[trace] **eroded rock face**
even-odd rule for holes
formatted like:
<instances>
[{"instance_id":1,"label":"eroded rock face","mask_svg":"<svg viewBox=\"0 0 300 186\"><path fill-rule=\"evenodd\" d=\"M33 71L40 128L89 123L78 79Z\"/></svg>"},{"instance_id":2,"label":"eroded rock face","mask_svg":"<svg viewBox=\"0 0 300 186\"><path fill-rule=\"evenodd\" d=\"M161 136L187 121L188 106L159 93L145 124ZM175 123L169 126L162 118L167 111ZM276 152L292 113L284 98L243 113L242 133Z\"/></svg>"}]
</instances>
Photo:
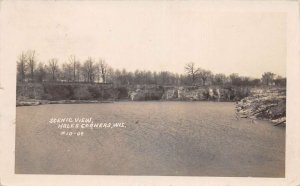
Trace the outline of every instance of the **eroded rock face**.
<instances>
[{"instance_id":1,"label":"eroded rock face","mask_svg":"<svg viewBox=\"0 0 300 186\"><path fill-rule=\"evenodd\" d=\"M208 101L206 100L213 101L230 101L234 100L232 98L234 97L233 92L228 89L215 87L216 88L204 87L175 87L172 89L166 90L163 99L168 100L178 100L199 101Z\"/></svg>"},{"instance_id":2,"label":"eroded rock face","mask_svg":"<svg viewBox=\"0 0 300 186\"><path fill-rule=\"evenodd\" d=\"M129 96L131 101L136 101L144 99L145 96L143 92L139 89L135 90L137 91L131 91L129 92Z\"/></svg>"},{"instance_id":3,"label":"eroded rock face","mask_svg":"<svg viewBox=\"0 0 300 186\"><path fill-rule=\"evenodd\" d=\"M208 99L208 91L204 88L199 88L195 89L191 88L182 88L182 89L179 94L179 99L182 100L199 101L209 100Z\"/></svg>"},{"instance_id":4,"label":"eroded rock face","mask_svg":"<svg viewBox=\"0 0 300 186\"><path fill-rule=\"evenodd\" d=\"M285 125L286 123L286 89L280 88L274 88L270 89L255 89L251 92L251 96L249 96L245 98L238 102L237 103L236 107L238 115L243 118L251 118L266 119L271 121L277 125L281 124Z\"/></svg>"},{"instance_id":5,"label":"eroded rock face","mask_svg":"<svg viewBox=\"0 0 300 186\"><path fill-rule=\"evenodd\" d=\"M177 99L179 94L179 90L175 89L169 89L165 90L165 91L163 95L162 99L167 100L175 100Z\"/></svg>"},{"instance_id":6,"label":"eroded rock face","mask_svg":"<svg viewBox=\"0 0 300 186\"><path fill-rule=\"evenodd\" d=\"M161 87L146 87L138 89L137 89L133 91L129 91L129 93L128 94L131 101L137 101L154 100L161 100L164 94L164 89Z\"/></svg>"}]
</instances>

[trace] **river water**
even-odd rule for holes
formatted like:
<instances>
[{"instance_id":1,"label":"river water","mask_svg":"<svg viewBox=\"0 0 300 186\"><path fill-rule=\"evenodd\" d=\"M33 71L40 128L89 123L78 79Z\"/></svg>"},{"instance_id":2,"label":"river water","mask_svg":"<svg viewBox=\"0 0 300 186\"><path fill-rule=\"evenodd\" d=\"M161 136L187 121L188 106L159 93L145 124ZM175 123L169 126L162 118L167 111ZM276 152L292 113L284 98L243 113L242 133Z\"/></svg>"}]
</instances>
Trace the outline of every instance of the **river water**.
<instances>
[{"instance_id":1,"label":"river water","mask_svg":"<svg viewBox=\"0 0 300 186\"><path fill-rule=\"evenodd\" d=\"M277 127L266 121L252 121L248 119L239 119L235 117L234 103L216 102L161 102L121 102L97 104L64 104L17 107L16 128L16 173L21 174L82 174L105 175L151 175L174 176L235 176L272 177L285 177L285 128Z\"/></svg>"}]
</instances>

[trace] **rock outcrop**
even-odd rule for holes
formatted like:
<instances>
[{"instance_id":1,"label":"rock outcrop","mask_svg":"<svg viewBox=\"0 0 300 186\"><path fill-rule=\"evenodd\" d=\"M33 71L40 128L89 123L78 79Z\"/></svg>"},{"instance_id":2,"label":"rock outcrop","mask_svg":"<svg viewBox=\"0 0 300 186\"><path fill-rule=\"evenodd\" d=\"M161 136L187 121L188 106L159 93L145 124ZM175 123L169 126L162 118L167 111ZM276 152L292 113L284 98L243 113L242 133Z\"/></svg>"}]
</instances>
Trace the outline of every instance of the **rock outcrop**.
<instances>
[{"instance_id":1,"label":"rock outcrop","mask_svg":"<svg viewBox=\"0 0 300 186\"><path fill-rule=\"evenodd\" d=\"M161 100L164 94L164 88L160 86L145 86L141 87L138 87L137 89L129 91L128 94L131 101L138 101L155 100Z\"/></svg>"},{"instance_id":2,"label":"rock outcrop","mask_svg":"<svg viewBox=\"0 0 300 186\"><path fill-rule=\"evenodd\" d=\"M212 87L197 87L193 86L189 87L188 86L184 87L180 86L182 87L174 87L166 89L162 98L164 100L172 100L193 101L233 101L238 100L246 96L247 96L250 91L248 88L241 88L237 89L237 88L210 86Z\"/></svg>"},{"instance_id":3,"label":"rock outcrop","mask_svg":"<svg viewBox=\"0 0 300 186\"><path fill-rule=\"evenodd\" d=\"M272 121L275 125L285 125L286 123L286 89L284 88L274 88L270 89L255 89L251 92L251 96L249 96L239 101L236 106L238 116L242 118L263 119Z\"/></svg>"}]
</instances>

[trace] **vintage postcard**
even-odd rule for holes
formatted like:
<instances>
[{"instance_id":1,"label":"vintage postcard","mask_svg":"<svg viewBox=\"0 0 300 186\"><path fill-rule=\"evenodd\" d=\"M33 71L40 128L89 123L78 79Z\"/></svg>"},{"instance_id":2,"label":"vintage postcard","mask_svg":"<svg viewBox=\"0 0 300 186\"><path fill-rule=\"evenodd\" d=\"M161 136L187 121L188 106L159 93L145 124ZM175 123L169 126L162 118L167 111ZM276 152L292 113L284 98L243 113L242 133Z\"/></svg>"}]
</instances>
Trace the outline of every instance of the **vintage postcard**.
<instances>
[{"instance_id":1,"label":"vintage postcard","mask_svg":"<svg viewBox=\"0 0 300 186\"><path fill-rule=\"evenodd\" d=\"M296 1L219 1L214 3L205 1L26 1L0 1L0 79L1 107L0 112L1 151L0 185L103 185L300 185L299 173L299 129L296 111L299 107L299 28L298 5Z\"/></svg>"}]
</instances>

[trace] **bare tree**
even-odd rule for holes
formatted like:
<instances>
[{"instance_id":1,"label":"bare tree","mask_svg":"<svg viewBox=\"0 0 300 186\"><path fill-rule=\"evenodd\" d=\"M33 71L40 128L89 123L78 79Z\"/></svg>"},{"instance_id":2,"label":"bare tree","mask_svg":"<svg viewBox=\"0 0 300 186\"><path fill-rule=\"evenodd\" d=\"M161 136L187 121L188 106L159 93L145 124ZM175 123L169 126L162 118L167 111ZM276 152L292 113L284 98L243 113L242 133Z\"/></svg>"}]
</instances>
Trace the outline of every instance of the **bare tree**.
<instances>
[{"instance_id":1,"label":"bare tree","mask_svg":"<svg viewBox=\"0 0 300 186\"><path fill-rule=\"evenodd\" d=\"M17 62L17 73L18 79L22 82L26 81L25 80L26 73L27 67L27 57L24 52L22 52Z\"/></svg>"},{"instance_id":2,"label":"bare tree","mask_svg":"<svg viewBox=\"0 0 300 186\"><path fill-rule=\"evenodd\" d=\"M74 81L78 80L77 81L79 80L79 76L80 64L78 60L76 59L75 55L71 55L69 58L70 65L72 69L72 80Z\"/></svg>"},{"instance_id":3,"label":"bare tree","mask_svg":"<svg viewBox=\"0 0 300 186\"><path fill-rule=\"evenodd\" d=\"M113 80L114 76L113 78L115 71L114 73L114 69L108 66L106 72L106 77L105 78L106 82L113 82Z\"/></svg>"},{"instance_id":4,"label":"bare tree","mask_svg":"<svg viewBox=\"0 0 300 186\"><path fill-rule=\"evenodd\" d=\"M162 71L158 73L158 84L162 85L166 85L170 83L169 82L170 78L168 77L170 77L169 72L165 71Z\"/></svg>"},{"instance_id":5,"label":"bare tree","mask_svg":"<svg viewBox=\"0 0 300 186\"><path fill-rule=\"evenodd\" d=\"M34 79L34 73L36 66L35 51L33 50L29 50L27 53L28 66L29 68L30 74L30 78L32 82Z\"/></svg>"},{"instance_id":6,"label":"bare tree","mask_svg":"<svg viewBox=\"0 0 300 186\"><path fill-rule=\"evenodd\" d=\"M122 81L121 81L123 85L125 85L129 84L129 80L127 71L125 70L127 69L122 69L121 75Z\"/></svg>"},{"instance_id":7,"label":"bare tree","mask_svg":"<svg viewBox=\"0 0 300 186\"><path fill-rule=\"evenodd\" d=\"M132 83L133 79L133 74L129 72L128 72L124 69L123 68L121 72L119 69L116 69L113 74L112 78L113 82L117 85L127 85L131 83Z\"/></svg>"},{"instance_id":8,"label":"bare tree","mask_svg":"<svg viewBox=\"0 0 300 186\"><path fill-rule=\"evenodd\" d=\"M241 76L240 78L239 74L235 73L233 73L229 75L229 78L232 85L240 86L242 81Z\"/></svg>"},{"instance_id":9,"label":"bare tree","mask_svg":"<svg viewBox=\"0 0 300 186\"><path fill-rule=\"evenodd\" d=\"M224 74L218 73L220 74L216 74L214 77L214 83L217 85L224 85L227 79L226 75Z\"/></svg>"},{"instance_id":10,"label":"bare tree","mask_svg":"<svg viewBox=\"0 0 300 186\"><path fill-rule=\"evenodd\" d=\"M278 75L274 80L275 85L280 86L286 86L286 78L283 77Z\"/></svg>"},{"instance_id":11,"label":"bare tree","mask_svg":"<svg viewBox=\"0 0 300 186\"><path fill-rule=\"evenodd\" d=\"M90 82L94 82L95 74L95 70L96 70L93 59L90 56L83 65L82 68L83 74L85 78L85 81Z\"/></svg>"},{"instance_id":12,"label":"bare tree","mask_svg":"<svg viewBox=\"0 0 300 186\"><path fill-rule=\"evenodd\" d=\"M81 74L82 72L81 71L82 67L81 66L81 62L80 64L79 60L75 67L75 72L76 70L75 78L77 78L73 80L76 81L78 81L79 82L81 78Z\"/></svg>"},{"instance_id":13,"label":"bare tree","mask_svg":"<svg viewBox=\"0 0 300 186\"><path fill-rule=\"evenodd\" d=\"M100 62L99 62L95 64L95 70L96 80L99 84L101 80L101 71Z\"/></svg>"},{"instance_id":14,"label":"bare tree","mask_svg":"<svg viewBox=\"0 0 300 186\"><path fill-rule=\"evenodd\" d=\"M37 81L42 82L43 82L46 77L46 73L47 74L45 69L45 65L43 63L39 63L37 68L36 71L36 77Z\"/></svg>"},{"instance_id":15,"label":"bare tree","mask_svg":"<svg viewBox=\"0 0 300 186\"><path fill-rule=\"evenodd\" d=\"M121 85L122 83L122 75L120 70L118 69L116 69L113 74L113 82L118 85Z\"/></svg>"},{"instance_id":16,"label":"bare tree","mask_svg":"<svg viewBox=\"0 0 300 186\"><path fill-rule=\"evenodd\" d=\"M107 72L109 67L108 66L105 61L106 60L100 59L99 63L100 67L101 74L102 78L102 82L105 83L106 83L107 77Z\"/></svg>"},{"instance_id":17,"label":"bare tree","mask_svg":"<svg viewBox=\"0 0 300 186\"><path fill-rule=\"evenodd\" d=\"M262 78L261 79L263 84L267 85L271 85L274 81L274 79L276 75L274 73L270 72L265 72L262 76Z\"/></svg>"},{"instance_id":18,"label":"bare tree","mask_svg":"<svg viewBox=\"0 0 300 186\"><path fill-rule=\"evenodd\" d=\"M49 60L48 65L49 70L53 81L56 80L57 77L56 77L59 70L58 63L58 59L54 58L53 58Z\"/></svg>"},{"instance_id":19,"label":"bare tree","mask_svg":"<svg viewBox=\"0 0 300 186\"><path fill-rule=\"evenodd\" d=\"M75 71L73 71L73 67L72 64L64 63L62 67L62 73L65 80L68 81L68 82L72 80L73 76L72 75L74 74L71 74Z\"/></svg>"},{"instance_id":20,"label":"bare tree","mask_svg":"<svg viewBox=\"0 0 300 186\"><path fill-rule=\"evenodd\" d=\"M208 70L200 69L198 69L199 78L202 80L202 84L205 85L206 85L206 84L210 77L211 78L213 76L212 72Z\"/></svg>"},{"instance_id":21,"label":"bare tree","mask_svg":"<svg viewBox=\"0 0 300 186\"><path fill-rule=\"evenodd\" d=\"M195 63L192 62L185 65L185 71L187 75L191 78L191 82L193 86L198 78L199 69L195 67Z\"/></svg>"}]
</instances>

